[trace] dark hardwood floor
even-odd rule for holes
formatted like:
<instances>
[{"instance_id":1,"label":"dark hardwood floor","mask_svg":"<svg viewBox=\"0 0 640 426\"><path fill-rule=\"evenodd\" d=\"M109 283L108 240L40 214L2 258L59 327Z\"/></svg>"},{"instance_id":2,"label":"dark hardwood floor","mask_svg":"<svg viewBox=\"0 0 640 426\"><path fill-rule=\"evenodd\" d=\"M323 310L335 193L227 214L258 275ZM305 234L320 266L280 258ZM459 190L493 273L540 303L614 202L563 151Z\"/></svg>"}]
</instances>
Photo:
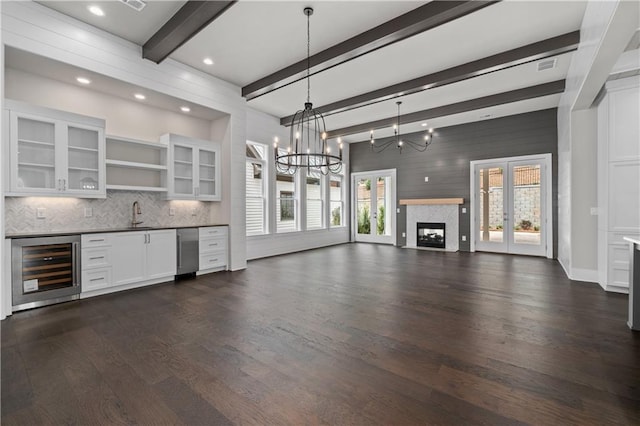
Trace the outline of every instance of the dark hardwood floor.
<instances>
[{"instance_id":1,"label":"dark hardwood floor","mask_svg":"<svg viewBox=\"0 0 640 426\"><path fill-rule=\"evenodd\" d=\"M640 425L640 333L630 331L626 325L627 295L607 294L598 285L568 281L558 263L548 259L480 253L441 253L362 244L349 244L250 262L247 271L217 274L18 313L2 322L2 425L69 424L175 424L198 425L237 424L356 424L371 425L445 424Z\"/></svg>"}]
</instances>

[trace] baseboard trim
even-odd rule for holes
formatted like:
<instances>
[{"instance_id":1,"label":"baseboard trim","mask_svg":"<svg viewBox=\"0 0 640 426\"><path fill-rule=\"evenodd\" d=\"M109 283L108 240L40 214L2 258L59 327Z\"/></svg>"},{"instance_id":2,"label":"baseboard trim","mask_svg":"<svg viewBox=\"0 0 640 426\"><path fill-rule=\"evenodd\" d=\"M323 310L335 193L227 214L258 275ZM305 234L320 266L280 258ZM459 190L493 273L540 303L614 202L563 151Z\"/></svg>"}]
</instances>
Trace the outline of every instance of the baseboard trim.
<instances>
[{"instance_id":1,"label":"baseboard trim","mask_svg":"<svg viewBox=\"0 0 640 426\"><path fill-rule=\"evenodd\" d=\"M598 271L596 270L580 268L571 268L571 272L570 279L578 281L582 281L589 282L598 283L599 281Z\"/></svg>"}]
</instances>

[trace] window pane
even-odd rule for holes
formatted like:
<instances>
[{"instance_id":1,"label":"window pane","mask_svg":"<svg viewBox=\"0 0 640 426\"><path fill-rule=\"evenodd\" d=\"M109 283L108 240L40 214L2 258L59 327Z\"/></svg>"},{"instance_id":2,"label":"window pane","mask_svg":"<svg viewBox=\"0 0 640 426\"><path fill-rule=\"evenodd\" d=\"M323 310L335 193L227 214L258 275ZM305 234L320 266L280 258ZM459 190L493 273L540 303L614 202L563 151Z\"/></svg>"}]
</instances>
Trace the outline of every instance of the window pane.
<instances>
[{"instance_id":1,"label":"window pane","mask_svg":"<svg viewBox=\"0 0 640 426\"><path fill-rule=\"evenodd\" d=\"M247 235L256 235L265 233L264 226L264 206L262 198L250 198L248 197L246 201L246 231Z\"/></svg>"},{"instance_id":2,"label":"window pane","mask_svg":"<svg viewBox=\"0 0 640 426\"><path fill-rule=\"evenodd\" d=\"M266 221L267 211L266 186L266 163L263 159L267 151L265 146L261 144L247 142L246 147L247 159L245 167L246 197L246 235L257 235L267 233Z\"/></svg>"},{"instance_id":3,"label":"window pane","mask_svg":"<svg viewBox=\"0 0 640 426\"><path fill-rule=\"evenodd\" d=\"M330 226L343 226L343 212L342 189L342 176L338 175L331 175L330 178Z\"/></svg>"},{"instance_id":4,"label":"window pane","mask_svg":"<svg viewBox=\"0 0 640 426\"><path fill-rule=\"evenodd\" d=\"M322 212L323 196L322 183L323 179L321 174L317 173L310 173L306 179L307 203L307 229L318 228L323 227Z\"/></svg>"},{"instance_id":5,"label":"window pane","mask_svg":"<svg viewBox=\"0 0 640 426\"><path fill-rule=\"evenodd\" d=\"M503 242L503 213L504 209L503 204L503 169L498 167L496 168L481 169L479 174L480 188L479 201L480 199L480 214L479 241Z\"/></svg>"},{"instance_id":6,"label":"window pane","mask_svg":"<svg viewBox=\"0 0 640 426\"><path fill-rule=\"evenodd\" d=\"M277 232L297 231L297 225L296 214L297 206L295 200L295 175L291 175L278 173L276 177L276 191L278 198L276 208L276 220Z\"/></svg>"}]
</instances>

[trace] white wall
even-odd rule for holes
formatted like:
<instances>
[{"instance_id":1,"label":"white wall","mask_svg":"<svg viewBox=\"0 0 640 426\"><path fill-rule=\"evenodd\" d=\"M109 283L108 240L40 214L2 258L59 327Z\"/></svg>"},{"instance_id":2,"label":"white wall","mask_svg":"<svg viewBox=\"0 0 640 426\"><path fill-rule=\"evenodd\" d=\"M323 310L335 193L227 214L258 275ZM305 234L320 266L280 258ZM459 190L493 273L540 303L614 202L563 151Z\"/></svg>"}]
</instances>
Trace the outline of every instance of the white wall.
<instances>
[{"instance_id":1,"label":"white wall","mask_svg":"<svg viewBox=\"0 0 640 426\"><path fill-rule=\"evenodd\" d=\"M247 237L247 259L254 259L320 247L349 242L349 226L335 228L297 232L276 233L276 212L270 212L268 228L272 232L267 235L251 236ZM254 142L262 143L268 146L267 158L271 159L273 155L273 141L276 136L283 142L289 140L289 129L281 126L277 118L247 107L247 139ZM275 176L275 167L270 160L268 174L269 178L268 195L272 201L277 198L277 191L273 176ZM348 174L348 149L343 149L345 163L342 170ZM345 209L344 218L349 217L347 197L345 196ZM346 174L343 184L348 185L349 179ZM325 201L329 204L328 195ZM299 189L304 185L298 185Z\"/></svg>"},{"instance_id":2,"label":"white wall","mask_svg":"<svg viewBox=\"0 0 640 426\"><path fill-rule=\"evenodd\" d=\"M591 207L596 193L596 185L589 187L578 180L584 177L584 169L591 167L596 154L594 141L590 135L585 141L585 120L595 116L593 112L579 112L589 109L612 68L638 27L638 1L599 1L593 0L588 2L581 28L581 40L578 49L574 55L566 79L566 88L561 98L558 109L558 259L570 278L598 282L597 264L592 260L597 259L597 245L591 240L585 242L583 233L597 234L597 224L586 207Z\"/></svg>"},{"instance_id":3,"label":"white wall","mask_svg":"<svg viewBox=\"0 0 640 426\"><path fill-rule=\"evenodd\" d=\"M234 270L246 267L244 239L244 167L233 167L233 163L244 165L246 124L245 109L246 104L240 93L240 88L169 59L158 64L142 59L141 47L32 2L2 2L2 43L7 45L111 77L132 84L172 96L226 113L231 116L227 148L228 172L222 179L227 191L222 191L229 196L218 205L229 218L230 232L230 269Z\"/></svg>"},{"instance_id":4,"label":"white wall","mask_svg":"<svg viewBox=\"0 0 640 426\"><path fill-rule=\"evenodd\" d=\"M211 140L210 121L156 107L140 102L126 99L91 90L89 86L80 86L66 83L7 67L5 71L5 94L6 98L59 110L105 119L106 123L105 134L156 142L162 134L173 133L203 140Z\"/></svg>"}]
</instances>

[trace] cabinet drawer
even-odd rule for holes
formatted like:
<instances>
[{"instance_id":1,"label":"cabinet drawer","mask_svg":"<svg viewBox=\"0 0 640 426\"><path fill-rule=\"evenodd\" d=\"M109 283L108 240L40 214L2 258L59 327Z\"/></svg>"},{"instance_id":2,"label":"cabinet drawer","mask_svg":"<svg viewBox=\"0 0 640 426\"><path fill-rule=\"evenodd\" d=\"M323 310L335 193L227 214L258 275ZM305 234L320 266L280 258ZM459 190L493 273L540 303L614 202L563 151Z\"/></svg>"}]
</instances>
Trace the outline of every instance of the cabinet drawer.
<instances>
[{"instance_id":1,"label":"cabinet drawer","mask_svg":"<svg viewBox=\"0 0 640 426\"><path fill-rule=\"evenodd\" d=\"M109 234L83 234L81 240L81 247L83 248L96 247L107 246L111 245L110 238Z\"/></svg>"},{"instance_id":2,"label":"cabinet drawer","mask_svg":"<svg viewBox=\"0 0 640 426\"><path fill-rule=\"evenodd\" d=\"M227 239L226 235L221 237L201 239L199 242L199 252L202 254L211 252L216 251L227 251Z\"/></svg>"},{"instance_id":3,"label":"cabinet drawer","mask_svg":"<svg viewBox=\"0 0 640 426\"><path fill-rule=\"evenodd\" d=\"M222 235L226 236L228 233L228 228L225 226L220 226L216 227L207 227L199 228L199 238L201 239L209 237L222 236Z\"/></svg>"},{"instance_id":4,"label":"cabinet drawer","mask_svg":"<svg viewBox=\"0 0 640 426\"><path fill-rule=\"evenodd\" d=\"M83 270L82 273L82 279L81 288L82 292L91 291L101 289L110 286L112 282L111 273L111 268L101 268L103 269Z\"/></svg>"},{"instance_id":5,"label":"cabinet drawer","mask_svg":"<svg viewBox=\"0 0 640 426\"><path fill-rule=\"evenodd\" d=\"M82 261L81 265L83 270L88 269L93 269L101 267L107 267L111 265L111 247L99 247L95 248L82 248Z\"/></svg>"},{"instance_id":6,"label":"cabinet drawer","mask_svg":"<svg viewBox=\"0 0 640 426\"><path fill-rule=\"evenodd\" d=\"M226 266L227 263L226 258L226 252L219 252L215 253L200 255L199 260L199 270L203 270L220 267Z\"/></svg>"}]
</instances>

